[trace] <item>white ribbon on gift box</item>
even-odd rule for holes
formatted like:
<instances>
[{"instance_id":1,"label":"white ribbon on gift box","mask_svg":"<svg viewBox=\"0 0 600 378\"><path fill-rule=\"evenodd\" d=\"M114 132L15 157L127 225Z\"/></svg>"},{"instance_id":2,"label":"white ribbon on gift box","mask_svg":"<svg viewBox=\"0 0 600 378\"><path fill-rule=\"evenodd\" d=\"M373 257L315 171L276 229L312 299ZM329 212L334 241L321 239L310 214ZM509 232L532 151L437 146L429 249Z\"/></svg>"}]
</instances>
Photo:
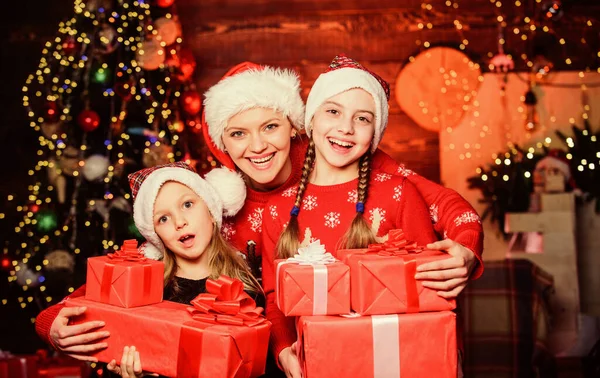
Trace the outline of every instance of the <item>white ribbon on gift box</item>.
<instances>
[{"instance_id":1,"label":"white ribbon on gift box","mask_svg":"<svg viewBox=\"0 0 600 378\"><path fill-rule=\"evenodd\" d=\"M400 377L400 359L399 320L398 315L371 315L373 340L373 350L374 378L396 378Z\"/></svg>"},{"instance_id":2,"label":"white ribbon on gift box","mask_svg":"<svg viewBox=\"0 0 600 378\"><path fill-rule=\"evenodd\" d=\"M328 273L326 265L337 261L330 253L326 252L325 247L321 245L319 239L304 247L299 248L298 253L285 261L279 263L276 270L276 303L280 309L279 290L279 280L280 268L285 264L295 263L301 265L309 265L313 267L313 282L314 286L313 299L313 315L327 315L328 296Z\"/></svg>"}]
</instances>

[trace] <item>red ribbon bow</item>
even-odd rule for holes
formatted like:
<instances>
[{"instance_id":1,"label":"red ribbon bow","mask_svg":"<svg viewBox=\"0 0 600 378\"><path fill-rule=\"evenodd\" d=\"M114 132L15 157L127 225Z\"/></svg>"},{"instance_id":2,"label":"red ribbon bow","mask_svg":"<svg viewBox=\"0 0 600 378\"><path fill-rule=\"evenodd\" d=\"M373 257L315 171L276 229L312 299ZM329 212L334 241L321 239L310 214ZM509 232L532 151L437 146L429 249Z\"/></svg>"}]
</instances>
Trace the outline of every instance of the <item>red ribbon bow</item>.
<instances>
[{"instance_id":1,"label":"red ribbon bow","mask_svg":"<svg viewBox=\"0 0 600 378\"><path fill-rule=\"evenodd\" d=\"M121 250L114 253L107 254L108 257L114 261L121 261L142 262L148 259L141 253L137 250L137 240L125 240Z\"/></svg>"},{"instance_id":2,"label":"red ribbon bow","mask_svg":"<svg viewBox=\"0 0 600 378\"><path fill-rule=\"evenodd\" d=\"M223 275L216 280L208 279L206 283L206 288L207 292L199 295L191 301L191 306L187 308L194 320L202 321L217 324L256 326L266 320L261 314L264 308L257 307L255 302L243 289L243 282Z\"/></svg>"},{"instance_id":3,"label":"red ribbon bow","mask_svg":"<svg viewBox=\"0 0 600 378\"><path fill-rule=\"evenodd\" d=\"M368 246L367 253L376 253L382 256L395 256L419 253L423 251L423 247L418 246L416 242L409 242L405 237L403 230L391 230L388 235L388 241L381 244L369 244Z\"/></svg>"}]
</instances>

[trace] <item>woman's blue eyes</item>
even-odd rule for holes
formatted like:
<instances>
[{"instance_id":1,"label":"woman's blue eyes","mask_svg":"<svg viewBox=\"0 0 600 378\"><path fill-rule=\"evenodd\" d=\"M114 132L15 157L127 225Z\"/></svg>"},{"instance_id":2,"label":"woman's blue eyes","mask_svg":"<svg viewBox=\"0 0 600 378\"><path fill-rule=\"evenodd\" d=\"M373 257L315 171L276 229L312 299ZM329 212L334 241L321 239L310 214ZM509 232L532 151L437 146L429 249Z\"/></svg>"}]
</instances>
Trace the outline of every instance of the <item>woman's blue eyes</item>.
<instances>
[{"instance_id":1,"label":"woman's blue eyes","mask_svg":"<svg viewBox=\"0 0 600 378\"><path fill-rule=\"evenodd\" d=\"M242 131L234 131L229 134L231 138L240 138L244 136L246 134ZM268 131L276 129L279 125L280 124L272 123L267 125L264 128L264 130Z\"/></svg>"},{"instance_id":2,"label":"woman's blue eyes","mask_svg":"<svg viewBox=\"0 0 600 378\"><path fill-rule=\"evenodd\" d=\"M270 130L274 129L278 127L278 124L271 123L273 124L269 124L265 126L265 129Z\"/></svg>"},{"instance_id":3,"label":"woman's blue eyes","mask_svg":"<svg viewBox=\"0 0 600 378\"><path fill-rule=\"evenodd\" d=\"M244 134L240 131L235 131L231 133L230 132L230 137L240 137Z\"/></svg>"}]
</instances>

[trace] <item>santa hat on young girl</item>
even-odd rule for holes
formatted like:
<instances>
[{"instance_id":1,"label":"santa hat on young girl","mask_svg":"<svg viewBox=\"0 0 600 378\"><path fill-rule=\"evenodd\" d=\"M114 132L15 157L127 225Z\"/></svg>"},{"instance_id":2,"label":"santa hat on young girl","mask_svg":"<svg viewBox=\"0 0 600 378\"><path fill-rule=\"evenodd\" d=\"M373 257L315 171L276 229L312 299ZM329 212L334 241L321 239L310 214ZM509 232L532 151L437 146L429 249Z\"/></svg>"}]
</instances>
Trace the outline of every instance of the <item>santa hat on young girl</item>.
<instances>
[{"instance_id":1,"label":"santa hat on young girl","mask_svg":"<svg viewBox=\"0 0 600 378\"><path fill-rule=\"evenodd\" d=\"M134 201L133 208L134 221L137 228L147 241L142 250L146 257L158 260L162 258L165 252L164 244L155 232L153 218L154 203L161 187L167 182L174 181L187 186L202 198L216 224L220 229L223 216L231 216L236 214L244 204L246 193L245 183L239 174L226 168L213 169L203 178L184 162L177 162L144 169L131 174L128 177Z\"/></svg>"},{"instance_id":2,"label":"santa hat on young girl","mask_svg":"<svg viewBox=\"0 0 600 378\"><path fill-rule=\"evenodd\" d=\"M328 99L348 90L359 88L364 90L370 94L374 98L376 112L375 117L375 131L371 148L371 152L375 151L387 126L388 116L388 103L390 95L389 84L380 77L367 69L357 62L349 58L342 54L335 57L329 66L327 70L318 77L313 86L307 99L305 117L305 124L307 135L310 137L312 129L311 121L317 109Z\"/></svg>"},{"instance_id":3,"label":"santa hat on young girl","mask_svg":"<svg viewBox=\"0 0 600 378\"><path fill-rule=\"evenodd\" d=\"M282 112L284 116L288 118L295 129L300 130L304 127L304 104L300 94L300 81L298 75L292 70L261 66L247 61L234 67L225 74L221 81L212 87L205 93L204 108L202 123L203 134L209 148L213 154L222 164L231 169L235 169L235 166L229 155L225 153L222 136L230 118L243 111L255 108L268 108Z\"/></svg>"}]
</instances>

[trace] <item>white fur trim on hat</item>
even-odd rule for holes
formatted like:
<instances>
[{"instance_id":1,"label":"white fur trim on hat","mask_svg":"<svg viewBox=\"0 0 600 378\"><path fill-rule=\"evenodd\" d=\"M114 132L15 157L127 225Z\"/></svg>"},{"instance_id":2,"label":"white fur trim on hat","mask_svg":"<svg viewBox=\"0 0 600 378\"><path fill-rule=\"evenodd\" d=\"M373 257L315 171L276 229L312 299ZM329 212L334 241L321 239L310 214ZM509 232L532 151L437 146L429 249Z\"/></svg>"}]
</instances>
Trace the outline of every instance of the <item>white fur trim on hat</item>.
<instances>
[{"instance_id":1,"label":"white fur trim on hat","mask_svg":"<svg viewBox=\"0 0 600 378\"><path fill-rule=\"evenodd\" d=\"M227 206L226 214L234 215L241 207L238 203L244 203L246 191L245 186L240 187L239 180L243 181L237 173L229 171L230 175L227 180L224 173L220 174L222 185L230 187L223 188L214 186L195 172L178 167L164 167L156 170L146 177L139 189L134 202L133 208L135 225L150 245L144 246L143 253L150 258L164 255L165 247L155 231L153 219L154 206L156 198L163 184L170 181L178 182L188 187L201 197L218 227L221 227L224 210L224 206ZM228 198L223 198L218 194L222 190L227 194Z\"/></svg>"},{"instance_id":2,"label":"white fur trim on hat","mask_svg":"<svg viewBox=\"0 0 600 378\"><path fill-rule=\"evenodd\" d=\"M209 133L214 143L220 150L224 150L222 136L230 118L243 111L259 107L272 109L282 112L284 116L289 118L294 128L301 130L304 126L304 104L300 94L300 83L298 75L292 70L267 67L260 69L251 69L223 79L205 93L204 108L205 119L209 129Z\"/></svg>"},{"instance_id":3,"label":"white fur trim on hat","mask_svg":"<svg viewBox=\"0 0 600 378\"><path fill-rule=\"evenodd\" d=\"M220 197L223 204L223 212L224 216L233 216L242 208L245 202L246 194L246 186L243 179L239 173L233 172L226 168L218 168L212 170L205 175L205 179L216 191Z\"/></svg>"},{"instance_id":4,"label":"white fur trim on hat","mask_svg":"<svg viewBox=\"0 0 600 378\"><path fill-rule=\"evenodd\" d=\"M362 89L369 93L374 99L376 111L375 118L375 128L371 151L375 152L387 126L388 120L388 102L384 89L374 76L366 71L357 68L345 67L321 74L314 83L307 100L305 116L305 125L307 134L310 138L311 132L311 122L317 109L328 99L348 90L358 88Z\"/></svg>"}]
</instances>

